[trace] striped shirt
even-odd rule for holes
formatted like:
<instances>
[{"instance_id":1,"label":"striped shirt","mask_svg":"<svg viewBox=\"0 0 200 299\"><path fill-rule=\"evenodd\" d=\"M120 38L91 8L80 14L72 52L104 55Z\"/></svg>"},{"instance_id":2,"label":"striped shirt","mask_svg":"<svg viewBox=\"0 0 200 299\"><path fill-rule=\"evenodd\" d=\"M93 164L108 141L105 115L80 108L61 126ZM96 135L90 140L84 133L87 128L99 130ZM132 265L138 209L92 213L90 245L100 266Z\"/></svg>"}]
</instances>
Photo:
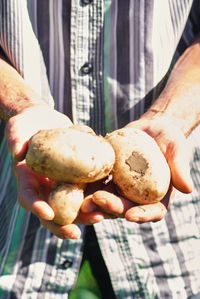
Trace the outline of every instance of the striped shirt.
<instances>
[{"instance_id":1,"label":"striped shirt","mask_svg":"<svg viewBox=\"0 0 200 299\"><path fill-rule=\"evenodd\" d=\"M104 134L122 126L139 117L151 104L162 90L174 62L200 31L200 2L196 0L95 0L91 1L81 0L0 0L0 46L12 64L25 79L47 102L66 114L76 123L88 124L98 133ZM191 165L191 172L195 188L192 194L186 195L177 191L164 219L156 223L135 224L122 219L106 220L95 225L98 241L111 278L112 285L117 298L123 299L136 298L163 298L186 299L200 292L200 266L199 262L200 250L200 153L199 126L188 136L194 153ZM84 230L82 226L82 237L78 240L60 240L41 226L37 218L18 205L15 179L12 173L12 160L6 146L6 141L3 135L5 124L1 121L0 126L1 137L0 147L0 298L26 299L30 298L57 299L65 298L75 282L81 262Z\"/></svg>"}]
</instances>

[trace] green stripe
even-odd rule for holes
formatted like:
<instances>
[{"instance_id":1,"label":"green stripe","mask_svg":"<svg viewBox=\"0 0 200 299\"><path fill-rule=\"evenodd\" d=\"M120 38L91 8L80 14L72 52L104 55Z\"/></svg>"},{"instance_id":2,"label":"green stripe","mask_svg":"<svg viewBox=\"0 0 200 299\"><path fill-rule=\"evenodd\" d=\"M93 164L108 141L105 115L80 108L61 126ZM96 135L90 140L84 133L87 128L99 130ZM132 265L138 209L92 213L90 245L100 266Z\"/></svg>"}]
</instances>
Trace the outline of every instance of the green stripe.
<instances>
[{"instance_id":1,"label":"green stripe","mask_svg":"<svg viewBox=\"0 0 200 299\"><path fill-rule=\"evenodd\" d=\"M111 0L104 0L104 59L103 64L104 62L103 74L104 74L103 78L104 82L104 91L105 111L105 127L107 132L109 132L113 131L113 121L111 116L112 114L112 108L111 103L110 90L108 82L108 78L110 73L109 71L110 67L110 29L109 31L110 25L110 14Z\"/></svg>"},{"instance_id":2,"label":"green stripe","mask_svg":"<svg viewBox=\"0 0 200 299\"><path fill-rule=\"evenodd\" d=\"M21 233L24 229L24 223L25 219L27 222L27 218L25 217L26 211L19 207L18 206L15 210L15 214L17 215L12 215L12 217L11 219L15 217L17 220L14 226L14 229L12 232L9 232L13 234L9 237L12 238L12 241L10 245L9 251L10 253L7 258L4 266L4 270L2 274L0 275L8 275L13 273L13 269L15 265L16 259L16 258L18 255L22 237L23 234ZM13 228L9 228L12 229L13 229Z\"/></svg>"}]
</instances>

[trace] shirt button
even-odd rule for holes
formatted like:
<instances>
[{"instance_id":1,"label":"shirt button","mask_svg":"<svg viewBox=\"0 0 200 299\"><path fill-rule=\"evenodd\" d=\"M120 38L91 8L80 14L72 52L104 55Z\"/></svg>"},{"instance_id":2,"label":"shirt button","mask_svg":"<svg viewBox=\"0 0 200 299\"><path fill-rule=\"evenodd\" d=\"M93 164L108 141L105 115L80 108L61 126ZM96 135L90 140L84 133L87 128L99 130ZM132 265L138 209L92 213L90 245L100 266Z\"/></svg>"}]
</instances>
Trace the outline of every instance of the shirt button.
<instances>
[{"instance_id":1,"label":"shirt button","mask_svg":"<svg viewBox=\"0 0 200 299\"><path fill-rule=\"evenodd\" d=\"M85 63L81 68L81 73L84 75L90 74L92 72L93 68L92 64L90 63Z\"/></svg>"},{"instance_id":2,"label":"shirt button","mask_svg":"<svg viewBox=\"0 0 200 299\"><path fill-rule=\"evenodd\" d=\"M93 0L81 0L81 2L82 4L87 5L93 2Z\"/></svg>"},{"instance_id":3,"label":"shirt button","mask_svg":"<svg viewBox=\"0 0 200 299\"><path fill-rule=\"evenodd\" d=\"M73 262L69 260L65 260L61 265L62 270L63 269L66 269L71 266L72 266Z\"/></svg>"}]
</instances>

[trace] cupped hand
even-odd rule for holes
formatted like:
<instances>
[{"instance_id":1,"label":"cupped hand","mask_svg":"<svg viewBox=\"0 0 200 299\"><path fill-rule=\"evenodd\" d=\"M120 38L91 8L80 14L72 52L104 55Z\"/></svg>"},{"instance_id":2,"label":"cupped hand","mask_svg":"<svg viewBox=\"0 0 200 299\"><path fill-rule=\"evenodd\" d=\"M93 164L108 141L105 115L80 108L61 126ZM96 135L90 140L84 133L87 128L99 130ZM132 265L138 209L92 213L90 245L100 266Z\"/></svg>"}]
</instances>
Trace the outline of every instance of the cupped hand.
<instances>
[{"instance_id":1,"label":"cupped hand","mask_svg":"<svg viewBox=\"0 0 200 299\"><path fill-rule=\"evenodd\" d=\"M41 129L64 128L72 126L72 122L63 114L45 105L39 105L37 106L31 107L25 110L21 113L9 119L7 123L5 133L8 141L8 145L14 159L14 171L17 179L18 191L18 200L20 205L24 208L30 211L38 217L42 225L48 229L54 234L60 238L64 239L67 238L80 238L80 229L75 223L63 226L59 226L53 222L54 212L47 202L48 197L54 182L32 171L26 164L24 160L30 138ZM87 213L87 214L80 212L75 222L78 224L83 224L87 225L103 220L103 212L96 212ZM91 131L89 128L77 126L77 129Z\"/></svg>"},{"instance_id":2,"label":"cupped hand","mask_svg":"<svg viewBox=\"0 0 200 299\"><path fill-rule=\"evenodd\" d=\"M174 118L166 117L155 117L149 118L144 117L127 125L127 127L135 127L140 129L144 131L154 138L161 150L166 159L171 171L171 182L173 186L178 190L184 193L191 193L193 188L193 184L190 173L190 164L192 153L187 139L184 135L180 128L178 127Z\"/></svg>"},{"instance_id":3,"label":"cupped hand","mask_svg":"<svg viewBox=\"0 0 200 299\"><path fill-rule=\"evenodd\" d=\"M126 127L132 127L140 129L144 131L154 138L166 159L171 171L171 183L168 192L162 200L158 203L142 205L136 204L120 196L115 185L111 181L108 185L102 184L98 191L89 194L86 198L81 208L83 212L95 211L96 210L101 210L107 213L107 217L112 216L125 218L129 221L133 221L139 223L162 220L161 219L166 215L168 206L174 190L176 189L184 193L188 193L192 192L193 185L190 173L190 165L191 151L186 138L178 127L173 123L173 119L164 117L154 118L151 119L143 117L142 118L127 125Z\"/></svg>"},{"instance_id":4,"label":"cupped hand","mask_svg":"<svg viewBox=\"0 0 200 299\"><path fill-rule=\"evenodd\" d=\"M54 182L34 172L28 167L24 161L16 163L14 170L17 180L18 190L18 200L20 205L27 210L31 212L38 217L42 225L48 229L59 238L64 239L68 238L73 239L79 238L81 233L80 229L77 224L90 225L97 222L101 221L104 217L104 213L100 211L93 211L86 213L80 212L76 220L71 224L61 226L54 223L53 220L54 216L54 212L50 206L47 202L48 197L51 190L54 184Z\"/></svg>"}]
</instances>

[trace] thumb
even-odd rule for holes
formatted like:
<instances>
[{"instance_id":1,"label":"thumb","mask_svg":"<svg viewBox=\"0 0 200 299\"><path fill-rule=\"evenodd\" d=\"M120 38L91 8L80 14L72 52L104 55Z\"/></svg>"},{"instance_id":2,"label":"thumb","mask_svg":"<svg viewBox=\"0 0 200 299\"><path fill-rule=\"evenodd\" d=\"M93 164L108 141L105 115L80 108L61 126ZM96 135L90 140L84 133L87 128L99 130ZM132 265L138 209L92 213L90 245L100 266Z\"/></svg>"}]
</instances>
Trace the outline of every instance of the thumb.
<instances>
[{"instance_id":1,"label":"thumb","mask_svg":"<svg viewBox=\"0 0 200 299\"><path fill-rule=\"evenodd\" d=\"M17 142L13 142L13 141L8 139L8 146L12 155L14 160L17 162L24 160L25 158L28 146L28 142L25 138L24 141L21 137L21 139L17 140Z\"/></svg>"},{"instance_id":2,"label":"thumb","mask_svg":"<svg viewBox=\"0 0 200 299\"><path fill-rule=\"evenodd\" d=\"M5 135L7 139L7 143L9 150L11 153L13 158L17 161L21 161L24 159L27 149L28 145L28 141L27 136L23 136L19 130L18 131L19 128L14 126L13 123L14 122L13 119L10 119L7 123L5 130Z\"/></svg>"},{"instance_id":3,"label":"thumb","mask_svg":"<svg viewBox=\"0 0 200 299\"><path fill-rule=\"evenodd\" d=\"M167 152L166 154L168 163L171 170L171 177L173 186L180 191L184 193L191 193L193 189L193 184L192 179L190 173L191 150L188 143L186 138L183 135L179 140L179 141L175 143L171 143L168 147Z\"/></svg>"}]
</instances>

